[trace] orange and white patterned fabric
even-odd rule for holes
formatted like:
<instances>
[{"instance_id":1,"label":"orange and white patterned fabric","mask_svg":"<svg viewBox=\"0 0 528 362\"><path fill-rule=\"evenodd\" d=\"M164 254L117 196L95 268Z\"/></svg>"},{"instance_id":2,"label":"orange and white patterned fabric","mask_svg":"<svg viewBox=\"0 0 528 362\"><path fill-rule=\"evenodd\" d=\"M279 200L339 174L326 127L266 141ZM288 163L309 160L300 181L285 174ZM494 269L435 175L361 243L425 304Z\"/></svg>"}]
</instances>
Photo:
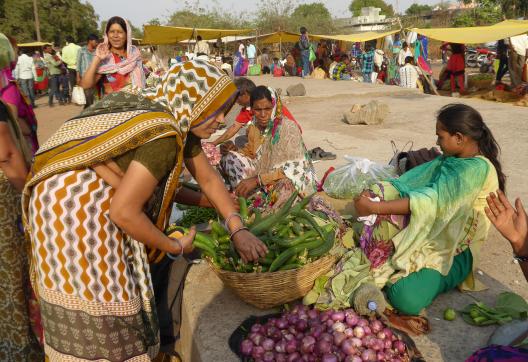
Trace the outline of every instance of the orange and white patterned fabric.
<instances>
[{"instance_id":1,"label":"orange and white patterned fabric","mask_svg":"<svg viewBox=\"0 0 528 362\"><path fill-rule=\"evenodd\" d=\"M193 61L171 68L158 88L134 94L123 92L113 93L83 112L81 116L68 121L45 143L36 155L29 180L24 191L23 206L25 227L32 243L32 282L40 302L44 329L45 351L50 361L148 361L156 355L159 347L159 332L148 260L159 258L160 253L154 250L148 255L144 245L130 237L110 220L109 210L115 190L101 179L90 167L109 160L159 138L174 137L179 151L173 170L164 179L154 197L159 209L151 216L158 228L164 229L178 185L183 162L183 151L187 134L191 128L213 117L232 103L236 96L236 87L220 70L205 62Z\"/></svg>"}]
</instances>

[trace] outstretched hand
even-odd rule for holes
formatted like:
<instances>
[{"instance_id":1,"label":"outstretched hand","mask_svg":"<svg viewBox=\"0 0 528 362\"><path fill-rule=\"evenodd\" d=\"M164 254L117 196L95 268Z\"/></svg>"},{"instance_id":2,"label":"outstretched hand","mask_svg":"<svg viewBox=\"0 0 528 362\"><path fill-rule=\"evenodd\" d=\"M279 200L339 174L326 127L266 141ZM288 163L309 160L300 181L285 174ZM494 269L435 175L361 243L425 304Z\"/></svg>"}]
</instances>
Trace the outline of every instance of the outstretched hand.
<instances>
[{"instance_id":1,"label":"outstretched hand","mask_svg":"<svg viewBox=\"0 0 528 362\"><path fill-rule=\"evenodd\" d=\"M261 257L265 257L268 252L268 249L265 244L254 235L250 232L246 230L242 230L234 235L233 240L234 245L236 249L241 257L243 262L245 263L253 261L257 261Z\"/></svg>"},{"instance_id":2,"label":"outstretched hand","mask_svg":"<svg viewBox=\"0 0 528 362\"><path fill-rule=\"evenodd\" d=\"M502 191L498 190L497 194L491 193L487 198L488 207L485 208L486 215L501 234L504 237L509 240L516 255L524 256L528 256L528 217L520 199L516 199L514 208L508 200Z\"/></svg>"},{"instance_id":3,"label":"outstretched hand","mask_svg":"<svg viewBox=\"0 0 528 362\"><path fill-rule=\"evenodd\" d=\"M194 249L193 244L196 234L196 227L192 226L187 234L177 238L179 240L179 244L177 241L173 240L171 247L169 251L171 254L178 255L182 252L181 247L183 248L183 253L186 254L190 253ZM168 236L172 239L177 237L171 235Z\"/></svg>"},{"instance_id":4,"label":"outstretched hand","mask_svg":"<svg viewBox=\"0 0 528 362\"><path fill-rule=\"evenodd\" d=\"M102 60L106 59L110 54L109 44L103 42L97 46L95 54L96 56L97 57Z\"/></svg>"}]
</instances>

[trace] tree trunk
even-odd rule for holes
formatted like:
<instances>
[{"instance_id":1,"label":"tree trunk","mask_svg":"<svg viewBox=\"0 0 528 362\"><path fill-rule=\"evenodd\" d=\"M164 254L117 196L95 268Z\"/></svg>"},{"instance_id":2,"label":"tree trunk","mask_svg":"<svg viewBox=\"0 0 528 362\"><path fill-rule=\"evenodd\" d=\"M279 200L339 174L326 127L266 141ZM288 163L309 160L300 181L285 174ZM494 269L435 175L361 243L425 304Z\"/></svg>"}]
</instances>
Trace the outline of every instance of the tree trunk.
<instances>
[{"instance_id":1,"label":"tree trunk","mask_svg":"<svg viewBox=\"0 0 528 362\"><path fill-rule=\"evenodd\" d=\"M39 43L41 40L40 25L38 13L37 0L33 0L33 8L34 14L35 28L37 40Z\"/></svg>"}]
</instances>

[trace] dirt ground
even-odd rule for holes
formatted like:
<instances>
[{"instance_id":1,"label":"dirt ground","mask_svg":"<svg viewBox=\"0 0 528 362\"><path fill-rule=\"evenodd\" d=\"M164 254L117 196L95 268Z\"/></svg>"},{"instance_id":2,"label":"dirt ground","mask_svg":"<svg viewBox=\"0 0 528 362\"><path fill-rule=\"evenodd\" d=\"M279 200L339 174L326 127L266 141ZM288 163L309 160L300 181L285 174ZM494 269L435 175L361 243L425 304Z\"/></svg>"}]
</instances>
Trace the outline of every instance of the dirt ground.
<instances>
[{"instance_id":1,"label":"dirt ground","mask_svg":"<svg viewBox=\"0 0 528 362\"><path fill-rule=\"evenodd\" d=\"M361 84L343 81L337 82L326 80L302 80L298 78L276 78L262 76L252 78L256 83L269 85L283 89L283 95L288 85L302 81L307 89L307 97L284 97L284 101L303 128L303 135L308 148L319 147L337 154L337 161L321 161L315 165L319 177L330 167L344 164L343 155L351 155L365 157L378 162L386 163L393 155L391 139L400 147L412 140L415 149L434 146L435 140L435 114L443 105L453 102L452 98L426 95L396 87ZM467 103L480 111L502 148L501 162L508 177L507 191L510 198L521 197L528 205L528 192L525 187L528 176L528 110L525 108L473 99L460 99L455 101ZM448 307L460 309L473 300L466 294L454 291L439 297L427 311L432 327L431 333L414 339L428 361L463 361L475 350L485 345L495 327L470 327L459 318L452 322L442 320L443 310ZM490 305L501 291L512 290L528 299L528 288L518 265L513 263L511 249L507 242L492 229L487 244L483 249L479 266L479 277L490 289L472 294ZM364 104L372 100L384 102L390 107L390 113L384 125L376 126L350 126L341 121L343 113L356 103ZM39 135L41 140L47 139L62 122L79 113L81 108L74 105L47 107L47 99L40 98L36 112L39 122Z\"/></svg>"}]
</instances>

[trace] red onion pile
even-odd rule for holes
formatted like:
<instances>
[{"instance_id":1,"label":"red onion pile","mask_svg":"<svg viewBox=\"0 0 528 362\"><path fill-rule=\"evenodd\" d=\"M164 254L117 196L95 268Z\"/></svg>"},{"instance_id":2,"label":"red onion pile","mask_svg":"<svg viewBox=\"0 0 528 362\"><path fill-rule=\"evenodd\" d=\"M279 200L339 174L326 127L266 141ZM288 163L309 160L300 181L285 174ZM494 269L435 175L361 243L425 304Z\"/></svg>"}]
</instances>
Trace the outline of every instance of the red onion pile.
<instances>
[{"instance_id":1,"label":"red onion pile","mask_svg":"<svg viewBox=\"0 0 528 362\"><path fill-rule=\"evenodd\" d=\"M247 337L241 344L241 352L244 356L252 358L256 362L332 362L343 361L347 362L378 361L400 362L408 360L405 343L395 335L379 320L375 319L367 320L356 314L353 309L338 311L333 310L321 312L302 305L297 305L290 311L285 313L279 318L271 318L265 325L257 324L253 325Z\"/></svg>"}]
</instances>

